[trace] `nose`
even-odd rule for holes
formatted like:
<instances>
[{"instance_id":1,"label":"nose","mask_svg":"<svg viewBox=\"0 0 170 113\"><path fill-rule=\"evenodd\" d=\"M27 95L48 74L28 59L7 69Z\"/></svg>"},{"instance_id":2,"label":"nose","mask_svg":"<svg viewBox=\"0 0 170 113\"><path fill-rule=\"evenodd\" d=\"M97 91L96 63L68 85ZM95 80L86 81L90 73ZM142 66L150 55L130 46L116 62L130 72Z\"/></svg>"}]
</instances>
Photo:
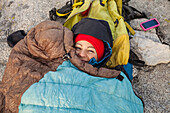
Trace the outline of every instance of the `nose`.
<instances>
[{"instance_id":1,"label":"nose","mask_svg":"<svg viewBox=\"0 0 170 113\"><path fill-rule=\"evenodd\" d=\"M84 57L86 57L86 52L84 50L80 50L82 51L79 51L78 55L83 58Z\"/></svg>"}]
</instances>

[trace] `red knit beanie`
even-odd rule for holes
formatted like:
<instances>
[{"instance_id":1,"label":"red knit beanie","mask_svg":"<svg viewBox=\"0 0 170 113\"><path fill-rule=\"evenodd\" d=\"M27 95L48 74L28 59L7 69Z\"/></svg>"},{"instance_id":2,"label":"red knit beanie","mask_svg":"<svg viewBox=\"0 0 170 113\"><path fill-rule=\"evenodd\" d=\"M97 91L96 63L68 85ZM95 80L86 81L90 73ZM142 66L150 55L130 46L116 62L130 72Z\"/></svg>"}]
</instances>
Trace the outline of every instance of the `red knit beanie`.
<instances>
[{"instance_id":1,"label":"red knit beanie","mask_svg":"<svg viewBox=\"0 0 170 113\"><path fill-rule=\"evenodd\" d=\"M95 49L97 53L98 59L99 62L103 56L104 52L104 45L103 41L92 36L84 34L78 34L75 39L75 43L82 40L86 41L92 44Z\"/></svg>"}]
</instances>

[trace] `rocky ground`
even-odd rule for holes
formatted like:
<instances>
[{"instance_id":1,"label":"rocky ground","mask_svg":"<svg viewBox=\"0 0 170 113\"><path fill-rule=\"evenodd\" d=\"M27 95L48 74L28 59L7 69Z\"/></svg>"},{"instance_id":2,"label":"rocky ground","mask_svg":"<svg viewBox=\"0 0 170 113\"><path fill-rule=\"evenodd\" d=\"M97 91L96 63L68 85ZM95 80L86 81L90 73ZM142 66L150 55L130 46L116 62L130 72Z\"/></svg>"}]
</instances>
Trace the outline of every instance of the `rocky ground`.
<instances>
[{"instance_id":1,"label":"rocky ground","mask_svg":"<svg viewBox=\"0 0 170 113\"><path fill-rule=\"evenodd\" d=\"M145 113L170 113L170 90L169 92L170 86L169 82L170 78L170 62L170 51L169 47L170 43L170 11L169 9L170 5L170 1L166 0L130 0L129 5L134 7L141 11L145 12L149 18L157 18L160 23L161 24L157 30L154 29L146 32L143 32L139 25L140 22L145 21L141 19L137 19L132 21L131 22L132 27L136 30L138 34L131 41L131 48L136 51L136 53L140 59L145 61L147 65L143 67L134 66L134 71L133 75L135 76L132 84L135 91L140 97L142 97L145 104ZM54 7L59 8L65 4L67 0L7 0L0 0L0 49L1 53L0 58L0 81L2 78L3 74L11 49L8 45L6 41L8 34L21 29L27 32L33 27L42 21L49 20L49 11Z\"/></svg>"}]
</instances>

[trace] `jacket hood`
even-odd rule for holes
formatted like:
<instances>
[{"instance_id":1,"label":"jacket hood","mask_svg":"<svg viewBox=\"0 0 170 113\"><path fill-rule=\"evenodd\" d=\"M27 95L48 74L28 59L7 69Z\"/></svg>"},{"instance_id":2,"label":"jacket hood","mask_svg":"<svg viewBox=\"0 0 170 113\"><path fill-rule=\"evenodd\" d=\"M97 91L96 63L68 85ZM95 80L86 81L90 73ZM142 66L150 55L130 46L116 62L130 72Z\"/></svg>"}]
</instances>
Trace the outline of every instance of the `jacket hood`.
<instances>
[{"instance_id":1,"label":"jacket hood","mask_svg":"<svg viewBox=\"0 0 170 113\"><path fill-rule=\"evenodd\" d=\"M45 59L50 60L55 59L59 57L61 57L65 54L68 53L73 45L73 34L68 28L64 27L63 26L63 25L58 22L52 21L46 21L42 22L33 28L29 31L26 37L27 41L28 49L30 53L34 56Z\"/></svg>"}]
</instances>

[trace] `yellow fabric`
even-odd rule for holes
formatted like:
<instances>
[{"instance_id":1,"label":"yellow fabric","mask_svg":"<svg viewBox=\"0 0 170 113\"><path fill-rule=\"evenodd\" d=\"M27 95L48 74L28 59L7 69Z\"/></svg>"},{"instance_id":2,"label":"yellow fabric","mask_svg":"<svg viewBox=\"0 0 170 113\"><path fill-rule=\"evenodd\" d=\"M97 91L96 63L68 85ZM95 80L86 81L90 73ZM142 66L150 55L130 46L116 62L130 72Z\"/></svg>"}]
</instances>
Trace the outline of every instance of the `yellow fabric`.
<instances>
[{"instance_id":1,"label":"yellow fabric","mask_svg":"<svg viewBox=\"0 0 170 113\"><path fill-rule=\"evenodd\" d=\"M102 4L106 4L107 0L103 0L102 3Z\"/></svg>"},{"instance_id":2,"label":"yellow fabric","mask_svg":"<svg viewBox=\"0 0 170 113\"><path fill-rule=\"evenodd\" d=\"M126 27L127 27L132 35L135 35L135 32L131 26L126 22L125 23Z\"/></svg>"},{"instance_id":3,"label":"yellow fabric","mask_svg":"<svg viewBox=\"0 0 170 113\"><path fill-rule=\"evenodd\" d=\"M57 11L56 10L56 14L59 16L67 16L70 12L63 14L62 14Z\"/></svg>"},{"instance_id":4,"label":"yellow fabric","mask_svg":"<svg viewBox=\"0 0 170 113\"><path fill-rule=\"evenodd\" d=\"M77 2L79 3L74 3L72 7L73 7L73 9L78 6L82 5L84 3L82 2Z\"/></svg>"},{"instance_id":5,"label":"yellow fabric","mask_svg":"<svg viewBox=\"0 0 170 113\"><path fill-rule=\"evenodd\" d=\"M74 8L71 14L69 15L64 24L64 26L69 28L70 30L74 25L75 24L80 21L76 21L78 20L81 20L83 18L81 14L81 12L83 12L89 8L90 6L91 0L84 0L84 4L79 6L74 7ZM75 1L73 5L76 4L77 4ZM77 19L72 19L75 18ZM78 16L80 17L77 17Z\"/></svg>"},{"instance_id":6,"label":"yellow fabric","mask_svg":"<svg viewBox=\"0 0 170 113\"><path fill-rule=\"evenodd\" d=\"M109 68L116 67L114 66L120 65L124 65L128 63L129 53L130 48L128 35L126 34L127 35L122 35L116 38L113 44L112 51L112 55L110 59L111 60L107 62L106 66Z\"/></svg>"},{"instance_id":7,"label":"yellow fabric","mask_svg":"<svg viewBox=\"0 0 170 113\"><path fill-rule=\"evenodd\" d=\"M112 33L113 39L112 55L110 59L107 63L106 66L109 68L113 68L118 65L124 65L128 63L130 48L129 38L128 33L126 27L130 29L128 30L133 34L135 33L128 23L126 23L121 15L122 13L122 0L103 0L104 6L100 5L100 0L84 0L84 3L82 4L76 5L73 10L69 16L66 20L64 24L64 26L69 28L70 29L78 22L83 18L87 18L80 15L82 14L80 13L85 11L91 6L89 13L87 17L101 20L104 20L108 22ZM83 2L80 0L75 2L77 2L76 4L79 2ZM114 23L117 19L118 21L118 23Z\"/></svg>"},{"instance_id":8,"label":"yellow fabric","mask_svg":"<svg viewBox=\"0 0 170 113\"><path fill-rule=\"evenodd\" d=\"M120 16L121 14L122 16L122 0L115 0L116 4L117 4L117 8Z\"/></svg>"}]
</instances>

